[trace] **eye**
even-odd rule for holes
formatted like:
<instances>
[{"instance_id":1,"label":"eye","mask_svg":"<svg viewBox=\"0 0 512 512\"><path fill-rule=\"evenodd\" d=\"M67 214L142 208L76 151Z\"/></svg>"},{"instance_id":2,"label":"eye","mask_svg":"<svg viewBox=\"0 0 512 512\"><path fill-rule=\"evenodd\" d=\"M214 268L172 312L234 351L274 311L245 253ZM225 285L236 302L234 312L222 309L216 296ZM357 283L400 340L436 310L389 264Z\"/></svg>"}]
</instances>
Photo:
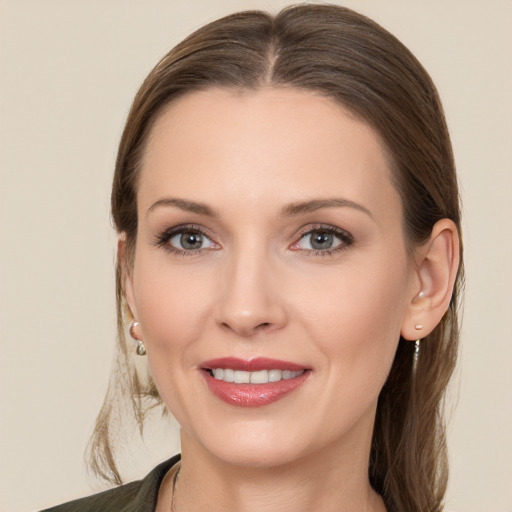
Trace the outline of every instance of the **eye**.
<instances>
[{"instance_id":1,"label":"eye","mask_svg":"<svg viewBox=\"0 0 512 512\"><path fill-rule=\"evenodd\" d=\"M328 254L345 248L353 242L352 236L347 231L332 227L320 227L311 229L302 235L298 241L290 247L293 250L299 250L312 251L316 253L326 253Z\"/></svg>"},{"instance_id":2,"label":"eye","mask_svg":"<svg viewBox=\"0 0 512 512\"><path fill-rule=\"evenodd\" d=\"M303 236L299 242L299 247L306 249L321 250L328 250L340 245L341 241L331 232L317 230L307 234Z\"/></svg>"},{"instance_id":3,"label":"eye","mask_svg":"<svg viewBox=\"0 0 512 512\"><path fill-rule=\"evenodd\" d=\"M155 245L164 247L168 251L183 255L188 255L195 254L203 250L219 248L218 244L214 242L199 229L194 227L184 226L169 229L165 231L157 237Z\"/></svg>"},{"instance_id":4,"label":"eye","mask_svg":"<svg viewBox=\"0 0 512 512\"><path fill-rule=\"evenodd\" d=\"M173 247L180 250L184 250L189 251L201 249L206 248L212 243L208 238L201 233L197 231L185 231L175 235L170 238L168 243Z\"/></svg>"}]
</instances>

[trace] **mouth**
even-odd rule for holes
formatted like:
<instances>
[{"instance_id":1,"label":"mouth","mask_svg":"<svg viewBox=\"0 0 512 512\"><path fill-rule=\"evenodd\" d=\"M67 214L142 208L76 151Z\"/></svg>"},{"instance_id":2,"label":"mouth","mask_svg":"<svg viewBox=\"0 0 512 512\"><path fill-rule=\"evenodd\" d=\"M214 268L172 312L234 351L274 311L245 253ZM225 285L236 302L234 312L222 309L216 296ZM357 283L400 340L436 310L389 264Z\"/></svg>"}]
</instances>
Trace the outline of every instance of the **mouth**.
<instances>
[{"instance_id":1,"label":"mouth","mask_svg":"<svg viewBox=\"0 0 512 512\"><path fill-rule=\"evenodd\" d=\"M200 368L210 391L218 398L229 404L242 407L258 407L267 405L283 398L300 387L307 379L311 373L311 369L289 362L263 358L245 360L234 358L224 358L207 361L201 364Z\"/></svg>"}]
</instances>

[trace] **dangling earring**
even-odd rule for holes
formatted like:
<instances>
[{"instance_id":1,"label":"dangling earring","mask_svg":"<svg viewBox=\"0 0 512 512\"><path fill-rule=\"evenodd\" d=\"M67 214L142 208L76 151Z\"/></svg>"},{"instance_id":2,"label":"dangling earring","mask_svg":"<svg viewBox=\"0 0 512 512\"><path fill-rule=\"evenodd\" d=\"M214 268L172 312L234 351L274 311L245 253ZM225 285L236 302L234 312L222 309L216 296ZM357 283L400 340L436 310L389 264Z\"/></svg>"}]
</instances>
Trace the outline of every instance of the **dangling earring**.
<instances>
[{"instance_id":1,"label":"dangling earring","mask_svg":"<svg viewBox=\"0 0 512 512\"><path fill-rule=\"evenodd\" d=\"M140 356L145 356L146 354L146 348L144 342L141 340L137 340L137 343L136 354Z\"/></svg>"},{"instance_id":2,"label":"dangling earring","mask_svg":"<svg viewBox=\"0 0 512 512\"><path fill-rule=\"evenodd\" d=\"M415 372L417 367L419 357L420 349L420 345L421 339L417 339L415 342L415 345L413 359L413 372ZM419 331L423 329L423 325L421 324L415 324L415 329ZM422 293L424 292L420 292L420 296Z\"/></svg>"},{"instance_id":3,"label":"dangling earring","mask_svg":"<svg viewBox=\"0 0 512 512\"><path fill-rule=\"evenodd\" d=\"M139 321L132 321L129 328L129 332L132 338L137 342L136 353L137 355L141 356L145 356L146 354L146 348L144 342L140 339L136 337L135 332L135 328L139 325Z\"/></svg>"},{"instance_id":4,"label":"dangling earring","mask_svg":"<svg viewBox=\"0 0 512 512\"><path fill-rule=\"evenodd\" d=\"M420 346L421 340L419 339L415 341L415 346L413 358L413 373L414 371L415 373L418 362L420 350Z\"/></svg>"}]
</instances>

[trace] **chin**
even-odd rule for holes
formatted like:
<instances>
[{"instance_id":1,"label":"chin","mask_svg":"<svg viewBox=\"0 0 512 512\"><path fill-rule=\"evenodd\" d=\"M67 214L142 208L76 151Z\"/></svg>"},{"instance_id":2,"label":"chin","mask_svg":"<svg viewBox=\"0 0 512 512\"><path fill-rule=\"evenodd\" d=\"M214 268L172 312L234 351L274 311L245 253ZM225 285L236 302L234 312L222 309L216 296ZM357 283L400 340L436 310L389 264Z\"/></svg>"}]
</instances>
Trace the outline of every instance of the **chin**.
<instances>
[{"instance_id":1,"label":"chin","mask_svg":"<svg viewBox=\"0 0 512 512\"><path fill-rule=\"evenodd\" d=\"M213 452L216 457L224 462L233 466L258 469L263 468L267 469L281 467L287 465L296 461L303 457L304 453L295 446L281 443L253 442L247 443L248 442L237 443L225 449L217 450Z\"/></svg>"},{"instance_id":2,"label":"chin","mask_svg":"<svg viewBox=\"0 0 512 512\"><path fill-rule=\"evenodd\" d=\"M203 425L204 429L192 433L182 428L182 447L184 451L190 448L194 451L198 449L223 462L230 465L247 468L269 468L282 466L294 462L315 448L306 449L305 442L299 431L293 432L289 428L284 428L267 421L257 422L240 422L237 426L232 423L228 426L219 424L214 429L209 425Z\"/></svg>"}]
</instances>

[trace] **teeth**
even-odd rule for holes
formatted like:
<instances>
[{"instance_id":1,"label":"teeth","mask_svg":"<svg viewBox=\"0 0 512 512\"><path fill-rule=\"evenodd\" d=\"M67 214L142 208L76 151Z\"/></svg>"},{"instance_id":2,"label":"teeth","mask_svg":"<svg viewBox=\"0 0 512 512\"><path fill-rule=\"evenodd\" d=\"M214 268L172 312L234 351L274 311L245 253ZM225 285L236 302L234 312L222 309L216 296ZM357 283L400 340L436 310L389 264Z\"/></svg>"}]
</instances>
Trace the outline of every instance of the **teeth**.
<instances>
[{"instance_id":1,"label":"teeth","mask_svg":"<svg viewBox=\"0 0 512 512\"><path fill-rule=\"evenodd\" d=\"M266 370L256 372L252 372L250 376L250 382L254 384L267 383L268 383L269 379L268 371Z\"/></svg>"},{"instance_id":2,"label":"teeth","mask_svg":"<svg viewBox=\"0 0 512 512\"><path fill-rule=\"evenodd\" d=\"M270 382L274 382L291 379L297 377L305 372L303 371L277 370L279 369L265 370L252 372L228 369L215 368L211 370L215 379L222 380L226 382L233 382L239 384L247 383L260 384L264 384Z\"/></svg>"},{"instance_id":3,"label":"teeth","mask_svg":"<svg viewBox=\"0 0 512 512\"><path fill-rule=\"evenodd\" d=\"M275 382L281 380L282 376L282 372L283 371L274 369L269 371L269 382Z\"/></svg>"},{"instance_id":4,"label":"teeth","mask_svg":"<svg viewBox=\"0 0 512 512\"><path fill-rule=\"evenodd\" d=\"M235 380L234 371L230 369L224 369L223 371L223 375L222 379L227 382L234 382Z\"/></svg>"},{"instance_id":5,"label":"teeth","mask_svg":"<svg viewBox=\"0 0 512 512\"><path fill-rule=\"evenodd\" d=\"M234 371L234 382L239 384L246 383L250 383L250 372L242 371Z\"/></svg>"}]
</instances>

